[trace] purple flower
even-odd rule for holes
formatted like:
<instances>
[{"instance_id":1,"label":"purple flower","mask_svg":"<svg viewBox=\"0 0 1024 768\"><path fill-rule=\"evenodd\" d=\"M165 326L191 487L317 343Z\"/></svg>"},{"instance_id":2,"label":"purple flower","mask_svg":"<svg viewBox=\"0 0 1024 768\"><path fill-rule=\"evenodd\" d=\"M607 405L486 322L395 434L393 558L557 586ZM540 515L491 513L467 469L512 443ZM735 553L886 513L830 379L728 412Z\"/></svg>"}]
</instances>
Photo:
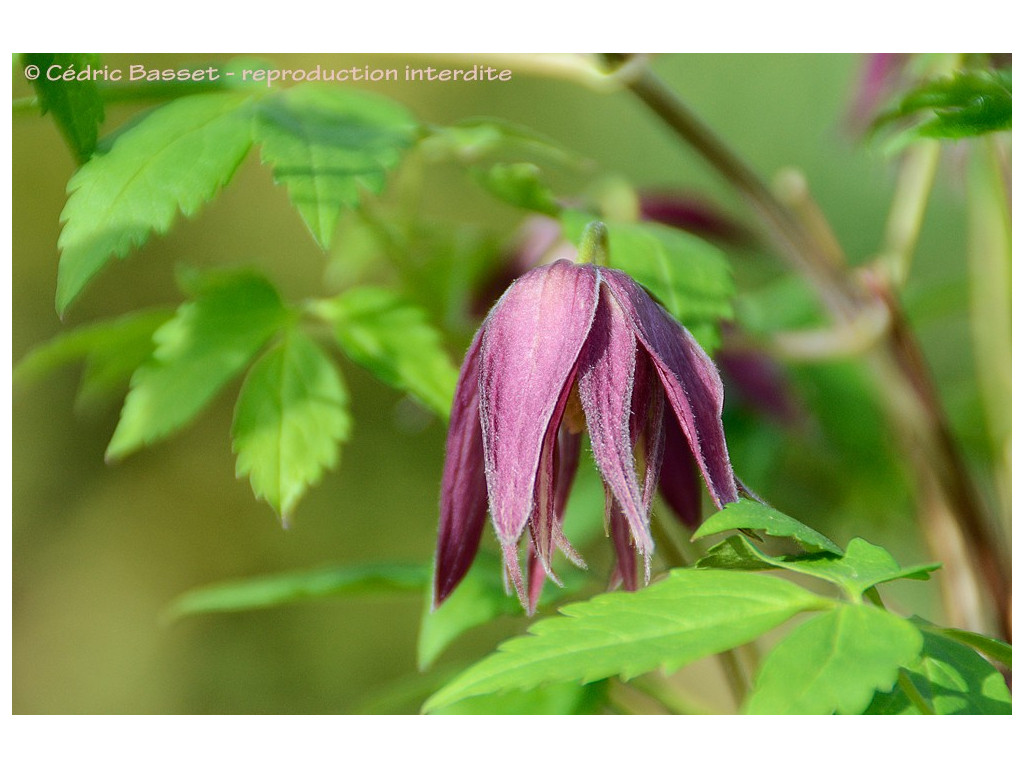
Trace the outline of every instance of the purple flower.
<instances>
[{"instance_id":1,"label":"purple flower","mask_svg":"<svg viewBox=\"0 0 1024 768\"><path fill-rule=\"evenodd\" d=\"M618 560L613 580L632 590L637 585L635 552L644 559L647 578L653 543L649 529L650 508L657 485L674 511L691 525L699 518L699 473L717 507L737 499L737 484L730 465L721 422L722 384L714 365L690 334L623 271L562 260L529 271L510 286L483 322L463 362L452 410L443 478L434 590L435 605L452 593L469 568L477 551L488 510L503 552L507 573L524 607L533 612L545 575L554 579L550 561L556 547L578 566L584 564L562 532L562 519L579 458L583 428L589 431L592 452L606 488L606 521ZM528 566L525 584L520 563L520 542L528 532Z\"/></svg>"}]
</instances>

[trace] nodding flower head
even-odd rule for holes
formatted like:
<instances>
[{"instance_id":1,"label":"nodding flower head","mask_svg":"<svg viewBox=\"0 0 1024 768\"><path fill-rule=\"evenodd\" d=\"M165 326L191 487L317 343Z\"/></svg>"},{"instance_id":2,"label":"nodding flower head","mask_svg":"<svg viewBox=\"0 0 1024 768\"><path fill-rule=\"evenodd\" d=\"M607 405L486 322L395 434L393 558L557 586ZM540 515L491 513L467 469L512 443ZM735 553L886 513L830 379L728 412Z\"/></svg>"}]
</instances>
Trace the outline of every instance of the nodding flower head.
<instances>
[{"instance_id":1,"label":"nodding flower head","mask_svg":"<svg viewBox=\"0 0 1024 768\"><path fill-rule=\"evenodd\" d=\"M699 476L717 507L737 499L737 483L730 465L721 420L722 384L714 364L686 330L624 272L594 264L561 260L529 271L512 284L487 316L465 356L453 404L443 478L434 588L435 606L447 598L467 572L477 552L488 511L503 552L507 573L523 605L532 613L546 576L553 578L550 558L557 547L575 564L585 566L562 532L562 518L578 464L583 430L588 429L593 456L606 489L605 516L617 559L613 581L633 590L637 585L636 553L643 558L647 579L653 543L650 531L650 510L656 486L674 512L690 526L699 520ZM520 542L528 531L528 567L525 581L520 564ZM590 226L584 242L604 242L603 224Z\"/></svg>"}]
</instances>

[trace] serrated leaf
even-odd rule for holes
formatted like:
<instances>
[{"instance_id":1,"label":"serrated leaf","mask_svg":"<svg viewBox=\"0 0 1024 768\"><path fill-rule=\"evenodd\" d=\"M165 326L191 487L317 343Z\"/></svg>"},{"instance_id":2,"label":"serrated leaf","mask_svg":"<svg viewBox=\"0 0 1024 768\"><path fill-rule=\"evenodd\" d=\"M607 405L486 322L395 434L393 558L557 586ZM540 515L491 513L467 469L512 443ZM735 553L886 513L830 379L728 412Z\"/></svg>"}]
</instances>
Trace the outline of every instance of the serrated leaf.
<instances>
[{"instance_id":1,"label":"serrated leaf","mask_svg":"<svg viewBox=\"0 0 1024 768\"><path fill-rule=\"evenodd\" d=\"M929 573L941 567L938 563L924 564L906 567L900 567L891 554L884 549L859 538L852 539L842 557L828 556L802 556L773 558L774 562L784 568L831 581L844 589L853 599L857 599L868 589L876 585L900 579L929 579Z\"/></svg>"},{"instance_id":2,"label":"serrated leaf","mask_svg":"<svg viewBox=\"0 0 1024 768\"><path fill-rule=\"evenodd\" d=\"M746 539L737 534L711 548L695 567L702 569L720 569L752 571L779 568L827 580L843 588L852 599L858 600L865 591L878 584L905 578L924 580L929 578L929 573L941 567L937 562L901 568L887 551L858 538L851 541L846 552L841 556L826 552L776 557L765 554Z\"/></svg>"},{"instance_id":3,"label":"serrated leaf","mask_svg":"<svg viewBox=\"0 0 1024 768\"><path fill-rule=\"evenodd\" d=\"M735 288L728 262L723 253L713 245L688 233L651 222L632 223L607 222L610 266L627 272L660 301L671 314L685 326L706 324L732 318ZM579 211L565 211L562 216L566 237L572 242L578 242L585 226L593 219Z\"/></svg>"},{"instance_id":4,"label":"serrated leaf","mask_svg":"<svg viewBox=\"0 0 1024 768\"><path fill-rule=\"evenodd\" d=\"M407 593L422 590L430 579L429 568L419 565L379 563L361 565L329 566L311 570L290 572L229 581L210 585L189 591L180 596L165 610L165 620L175 620L188 615L224 612L236 612L270 608L308 600L339 596L357 596L371 594Z\"/></svg>"},{"instance_id":5,"label":"serrated leaf","mask_svg":"<svg viewBox=\"0 0 1024 768\"><path fill-rule=\"evenodd\" d=\"M429 323L423 311L388 289L372 286L353 288L332 299L318 302L314 310L332 324L337 342L346 355L388 385L407 392L443 418L448 417L459 372L442 346L440 335Z\"/></svg>"},{"instance_id":6,"label":"serrated leaf","mask_svg":"<svg viewBox=\"0 0 1024 768\"><path fill-rule=\"evenodd\" d=\"M984 70L959 72L951 76L934 79L920 85L909 92L896 107L880 116L875 124L876 128L903 117L925 115L924 121L905 132L899 143L918 138L960 139L997 131L1011 130L1012 124L1012 72L1008 70Z\"/></svg>"},{"instance_id":7,"label":"serrated leaf","mask_svg":"<svg viewBox=\"0 0 1024 768\"><path fill-rule=\"evenodd\" d=\"M50 113L79 163L85 163L96 149L99 127L105 119L104 106L96 80L91 79L51 80L47 73L51 66L58 65L61 73L71 71L78 73L85 71L87 67L99 67L99 55L86 53L37 53L22 55L23 62L37 66L41 75L31 82L38 97L43 114Z\"/></svg>"},{"instance_id":8,"label":"serrated leaf","mask_svg":"<svg viewBox=\"0 0 1024 768\"><path fill-rule=\"evenodd\" d=\"M247 272L233 272L212 276L197 299L180 306L174 317L159 328L153 336L156 346L152 359L136 371L117 426L107 450L107 459L119 459L143 446L164 438L191 421L224 386L247 365L287 320L288 313L274 287L263 277Z\"/></svg>"},{"instance_id":9,"label":"serrated leaf","mask_svg":"<svg viewBox=\"0 0 1024 768\"><path fill-rule=\"evenodd\" d=\"M414 140L417 124L405 108L389 99L371 93L306 85L278 92L258 105L254 136L261 149L262 161L272 166L275 181L285 185L290 199L319 245L329 249L341 210L358 207L362 190L377 194L383 191L388 173L394 169Z\"/></svg>"},{"instance_id":10,"label":"serrated leaf","mask_svg":"<svg viewBox=\"0 0 1024 768\"><path fill-rule=\"evenodd\" d=\"M179 211L187 217L193 216L229 180L249 150L251 139L246 95L219 93L183 97L148 114L144 119L120 136L108 153L95 155L74 174L68 184L69 199L60 216L64 226L58 241L61 254L58 270L56 308L61 314L112 257L125 258L132 249L144 243L152 233L166 233Z\"/></svg>"},{"instance_id":11,"label":"serrated leaf","mask_svg":"<svg viewBox=\"0 0 1024 768\"><path fill-rule=\"evenodd\" d=\"M811 528L771 507L750 499L743 499L729 504L706 520L693 535L694 540L710 535L730 530L746 529L762 531L772 536L794 539L809 551L824 551L842 555L842 550L828 538Z\"/></svg>"},{"instance_id":12,"label":"serrated leaf","mask_svg":"<svg viewBox=\"0 0 1024 768\"><path fill-rule=\"evenodd\" d=\"M929 626L922 626L924 642L921 658L906 668L906 682L913 687L912 699L901 685L890 692L876 694L865 714L922 714L922 707L917 700L921 700L927 713L972 715L993 714L1011 714L1011 694L1001 673L975 651L939 632L933 632Z\"/></svg>"},{"instance_id":13,"label":"serrated leaf","mask_svg":"<svg viewBox=\"0 0 1024 768\"><path fill-rule=\"evenodd\" d=\"M627 678L661 667L670 672L700 658L747 643L801 611L822 609L831 603L789 582L758 574L680 569L670 572L665 579L639 591L602 594L586 602L572 604L559 609L563 616L539 621L529 629L530 634L504 642L498 650L458 676L424 703L424 710L431 711L472 696L567 681L589 682L618 675Z\"/></svg>"},{"instance_id":14,"label":"serrated leaf","mask_svg":"<svg viewBox=\"0 0 1024 768\"><path fill-rule=\"evenodd\" d=\"M519 208L538 212L551 216L557 216L561 208L550 189L541 180L539 167L530 163L499 163L475 174L478 181L484 188L500 200Z\"/></svg>"},{"instance_id":15,"label":"serrated leaf","mask_svg":"<svg viewBox=\"0 0 1024 768\"><path fill-rule=\"evenodd\" d=\"M900 667L910 664L920 655L923 642L920 631L911 622L873 606L842 604L830 611L810 619L781 640L764 659L745 707L747 714L860 714L869 705L876 690L889 691L896 682Z\"/></svg>"},{"instance_id":16,"label":"serrated leaf","mask_svg":"<svg viewBox=\"0 0 1024 768\"><path fill-rule=\"evenodd\" d=\"M133 313L79 327L60 334L29 352L15 367L13 372L14 384L25 385L61 366L84 360L86 365L79 397L83 400L94 399L128 379L133 371L151 356L153 348L152 336L156 329L172 316L172 312L166 308Z\"/></svg>"},{"instance_id":17,"label":"serrated leaf","mask_svg":"<svg viewBox=\"0 0 1024 768\"><path fill-rule=\"evenodd\" d=\"M245 379L236 404L232 427L233 449L237 455L236 476L249 476L255 496L266 500L279 513L286 525L296 504L309 487L319 481L325 469L334 469L339 459L339 444L349 437L351 426L347 392L337 369L316 343L294 328L284 338L253 365Z\"/></svg>"}]
</instances>

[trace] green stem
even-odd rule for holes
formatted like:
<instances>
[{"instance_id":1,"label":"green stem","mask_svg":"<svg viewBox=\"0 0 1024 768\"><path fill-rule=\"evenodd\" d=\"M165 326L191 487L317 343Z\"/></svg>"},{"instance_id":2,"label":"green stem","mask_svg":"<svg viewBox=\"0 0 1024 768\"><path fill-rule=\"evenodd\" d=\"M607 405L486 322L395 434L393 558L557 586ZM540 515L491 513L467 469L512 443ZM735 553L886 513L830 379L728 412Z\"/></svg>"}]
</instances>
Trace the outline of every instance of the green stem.
<instances>
[{"instance_id":1,"label":"green stem","mask_svg":"<svg viewBox=\"0 0 1024 768\"><path fill-rule=\"evenodd\" d=\"M898 684L903 692L914 705L922 714L929 715L935 715L936 713L934 709L924 698L910 679L905 670L900 669L898 676Z\"/></svg>"},{"instance_id":2,"label":"green stem","mask_svg":"<svg viewBox=\"0 0 1024 768\"><path fill-rule=\"evenodd\" d=\"M887 276L889 284L898 289L902 287L908 278L915 248L940 157L939 141L923 141L908 148L903 156L889 214L886 224L882 250L879 261Z\"/></svg>"},{"instance_id":3,"label":"green stem","mask_svg":"<svg viewBox=\"0 0 1024 768\"><path fill-rule=\"evenodd\" d=\"M935 482L944 497L944 504L966 540L975 566L982 577L1003 635L1008 637L1011 625L1009 601L1009 569L993 530L953 439L919 346L886 282L861 280L859 274L842 268L838 261L774 195L755 173L708 128L653 73L643 70L622 82L747 200L787 262L806 277L839 325L848 323L862 313L866 306L881 301L890 309L891 322L882 347L868 352L866 362L876 378L876 386L890 404L890 420L908 439L910 457L924 484ZM912 246L913 236L899 241L903 251ZM925 190L919 171L914 178L918 187ZM922 521L927 531L928 515L922 510ZM924 511L925 500L920 498L917 505ZM605 57L616 64L616 56ZM897 221L909 214L898 214Z\"/></svg>"}]
</instances>

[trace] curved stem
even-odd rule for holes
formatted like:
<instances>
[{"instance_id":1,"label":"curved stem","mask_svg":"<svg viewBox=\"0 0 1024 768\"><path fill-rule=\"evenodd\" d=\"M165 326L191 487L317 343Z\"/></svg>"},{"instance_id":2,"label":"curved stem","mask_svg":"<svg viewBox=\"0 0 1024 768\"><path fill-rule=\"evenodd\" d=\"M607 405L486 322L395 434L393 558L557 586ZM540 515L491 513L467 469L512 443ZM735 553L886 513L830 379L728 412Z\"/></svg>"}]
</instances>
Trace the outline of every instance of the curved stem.
<instances>
[{"instance_id":1,"label":"curved stem","mask_svg":"<svg viewBox=\"0 0 1024 768\"><path fill-rule=\"evenodd\" d=\"M865 306L880 301L888 308L891 320L880 346L867 352L867 364L876 377L878 389L890 405L890 419L908 437L909 456L920 476L940 489L944 504L970 550L970 558L986 586L1002 636L1009 638L1011 629L1009 569L1001 546L957 449L918 343L887 283L842 268L840 261L775 197L765 183L650 71L644 70L624 79L625 85L688 145L693 148L750 203L785 260L814 286L822 302L839 324L847 324L859 315ZM912 187L916 198L890 216L890 239L898 256L901 271L907 268L916 237L914 223L919 222L928 187L928 156L923 154L921 164L904 183ZM929 515L922 511L922 521L927 527ZM923 497L918 502L922 510L928 505Z\"/></svg>"}]
</instances>

